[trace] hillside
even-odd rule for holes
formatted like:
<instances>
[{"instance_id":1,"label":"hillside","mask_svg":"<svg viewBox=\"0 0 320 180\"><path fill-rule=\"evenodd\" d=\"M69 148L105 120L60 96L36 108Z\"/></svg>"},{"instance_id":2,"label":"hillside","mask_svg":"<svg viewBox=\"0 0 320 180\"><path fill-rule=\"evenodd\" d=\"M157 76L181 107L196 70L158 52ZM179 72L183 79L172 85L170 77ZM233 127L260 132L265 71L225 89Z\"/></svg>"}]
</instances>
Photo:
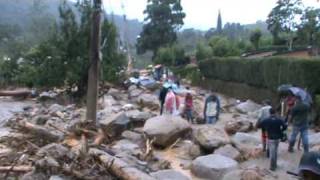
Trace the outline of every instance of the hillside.
<instances>
[{"instance_id":1,"label":"hillside","mask_svg":"<svg viewBox=\"0 0 320 180\"><path fill-rule=\"evenodd\" d=\"M41 12L45 16L48 18L52 18L53 17L57 19L59 17L58 8L62 0L0 0L0 24L19 25L22 29L26 29L32 22L33 15L36 15ZM142 24L137 20L127 20L127 27L122 15L114 15L113 18L108 14L108 20L113 20L119 31L120 38L123 40L126 37L124 36L126 33L130 44L134 45L136 40L137 35L139 34L142 28Z\"/></svg>"}]
</instances>

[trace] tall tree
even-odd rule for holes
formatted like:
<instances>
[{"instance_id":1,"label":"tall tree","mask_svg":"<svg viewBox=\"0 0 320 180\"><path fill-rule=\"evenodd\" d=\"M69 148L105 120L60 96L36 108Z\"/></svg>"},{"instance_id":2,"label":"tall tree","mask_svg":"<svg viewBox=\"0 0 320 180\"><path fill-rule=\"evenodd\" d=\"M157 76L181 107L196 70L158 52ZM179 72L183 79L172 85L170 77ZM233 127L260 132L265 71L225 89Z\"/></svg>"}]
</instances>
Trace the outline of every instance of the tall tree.
<instances>
[{"instance_id":1,"label":"tall tree","mask_svg":"<svg viewBox=\"0 0 320 180\"><path fill-rule=\"evenodd\" d=\"M297 22L296 20L297 16L301 14L302 12L301 8L302 4L301 0L278 0L277 3L276 7L273 8L269 15L267 20L268 28L275 38L278 38L280 33L284 34L285 36L286 41L287 39L288 50L292 50L293 41L295 34L296 29L297 31Z\"/></svg>"},{"instance_id":2,"label":"tall tree","mask_svg":"<svg viewBox=\"0 0 320 180\"><path fill-rule=\"evenodd\" d=\"M318 43L317 45L318 36L316 35L320 33L320 9L308 8L304 11L302 18L301 16L301 24L299 28L299 35L300 35L299 39L304 40L310 45L314 47L315 46L319 45Z\"/></svg>"},{"instance_id":3,"label":"tall tree","mask_svg":"<svg viewBox=\"0 0 320 180\"><path fill-rule=\"evenodd\" d=\"M219 11L217 21L217 26L216 30L217 28L217 33L220 34L222 33L222 19L220 9Z\"/></svg>"},{"instance_id":4,"label":"tall tree","mask_svg":"<svg viewBox=\"0 0 320 180\"><path fill-rule=\"evenodd\" d=\"M172 45L177 39L176 31L181 28L184 23L183 21L185 14L181 5L181 0L148 0L148 4L144 13L146 15L145 22L143 29L137 41L137 50L138 54L142 54L149 50L153 51L153 56L154 58L159 48L163 46Z\"/></svg>"},{"instance_id":5,"label":"tall tree","mask_svg":"<svg viewBox=\"0 0 320 180\"><path fill-rule=\"evenodd\" d=\"M251 42L254 46L256 50L259 48L259 44L262 34L260 29L257 29L253 31L250 36L250 40Z\"/></svg>"}]
</instances>

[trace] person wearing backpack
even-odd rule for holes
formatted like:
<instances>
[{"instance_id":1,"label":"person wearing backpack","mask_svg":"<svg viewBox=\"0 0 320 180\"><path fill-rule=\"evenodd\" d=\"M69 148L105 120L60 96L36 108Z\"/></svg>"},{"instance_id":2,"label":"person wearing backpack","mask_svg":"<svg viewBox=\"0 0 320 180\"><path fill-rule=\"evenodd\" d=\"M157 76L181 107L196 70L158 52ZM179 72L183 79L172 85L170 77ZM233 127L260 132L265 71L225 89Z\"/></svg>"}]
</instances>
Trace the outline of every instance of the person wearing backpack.
<instances>
[{"instance_id":1,"label":"person wearing backpack","mask_svg":"<svg viewBox=\"0 0 320 180\"><path fill-rule=\"evenodd\" d=\"M265 119L261 122L260 127L265 129L267 131L268 137L268 143L270 159L270 170L275 171L277 167L278 145L279 147L280 140L282 139L283 133L287 128L287 126L283 119L277 117L276 115L276 111L272 108L270 110L270 117Z\"/></svg>"},{"instance_id":2,"label":"person wearing backpack","mask_svg":"<svg viewBox=\"0 0 320 180\"><path fill-rule=\"evenodd\" d=\"M184 112L186 116L186 119L189 121L187 122L193 123L193 113L192 115L193 109L193 97L191 93L189 92L188 92L185 97L185 105ZM185 89L190 90L190 88L188 87Z\"/></svg>"}]
</instances>

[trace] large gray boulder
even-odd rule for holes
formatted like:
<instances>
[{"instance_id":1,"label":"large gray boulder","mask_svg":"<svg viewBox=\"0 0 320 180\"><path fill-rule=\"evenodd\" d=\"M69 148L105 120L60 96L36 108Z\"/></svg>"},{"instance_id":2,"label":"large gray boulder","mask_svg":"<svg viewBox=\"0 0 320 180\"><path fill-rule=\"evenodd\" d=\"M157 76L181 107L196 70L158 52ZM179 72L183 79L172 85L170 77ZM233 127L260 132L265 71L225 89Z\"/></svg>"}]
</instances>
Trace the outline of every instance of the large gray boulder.
<instances>
[{"instance_id":1,"label":"large gray boulder","mask_svg":"<svg viewBox=\"0 0 320 180\"><path fill-rule=\"evenodd\" d=\"M119 112L119 113L112 115L111 116L104 119L105 120L100 121L100 124L103 130L107 132L112 136L120 136L122 132L128 129L129 127L130 121L129 119L124 112Z\"/></svg>"},{"instance_id":2,"label":"large gray boulder","mask_svg":"<svg viewBox=\"0 0 320 180\"><path fill-rule=\"evenodd\" d=\"M135 155L142 154L142 152L139 146L140 145L138 145L134 143L129 140L125 139L124 139L122 140L121 140L115 143L111 148L115 153L116 151L116 154L124 153L128 153L132 155Z\"/></svg>"},{"instance_id":3,"label":"large gray boulder","mask_svg":"<svg viewBox=\"0 0 320 180\"><path fill-rule=\"evenodd\" d=\"M237 105L235 106L237 107L235 107L237 111L244 114L248 114L253 113L259 110L262 106L253 102L253 101L248 100L245 102L243 102Z\"/></svg>"},{"instance_id":4,"label":"large gray boulder","mask_svg":"<svg viewBox=\"0 0 320 180\"><path fill-rule=\"evenodd\" d=\"M217 154L224 155L222 156L228 157L235 160L239 160L241 156L241 153L235 148L229 144L228 145L221 147L214 151L216 152L213 153Z\"/></svg>"},{"instance_id":5,"label":"large gray boulder","mask_svg":"<svg viewBox=\"0 0 320 180\"><path fill-rule=\"evenodd\" d=\"M39 149L37 153L35 154L39 157L47 157L45 156L51 157L57 160L66 158L71 159L73 159L75 156L75 154L71 152L68 148L60 144L54 143L50 144L49 144Z\"/></svg>"},{"instance_id":6,"label":"large gray boulder","mask_svg":"<svg viewBox=\"0 0 320 180\"><path fill-rule=\"evenodd\" d=\"M178 171L172 170L162 170L152 173L151 174L155 179L160 180L190 180L190 178Z\"/></svg>"},{"instance_id":7,"label":"large gray boulder","mask_svg":"<svg viewBox=\"0 0 320 180\"><path fill-rule=\"evenodd\" d=\"M143 94L139 96L136 101L137 101L138 104L143 108L143 107L147 107L152 110L159 110L160 108L160 106L159 101L157 96L152 94Z\"/></svg>"},{"instance_id":8,"label":"large gray boulder","mask_svg":"<svg viewBox=\"0 0 320 180\"><path fill-rule=\"evenodd\" d=\"M244 148L253 148L258 147L261 143L260 139L257 137L247 133L238 132L232 137L232 141L235 145L236 147L241 149Z\"/></svg>"},{"instance_id":9,"label":"large gray boulder","mask_svg":"<svg viewBox=\"0 0 320 180\"><path fill-rule=\"evenodd\" d=\"M145 122L146 120L152 118L150 117L154 117L152 116L154 115L149 112L144 112L137 110L130 110L132 111L127 111L126 114L129 118L131 121L138 122Z\"/></svg>"},{"instance_id":10,"label":"large gray boulder","mask_svg":"<svg viewBox=\"0 0 320 180\"><path fill-rule=\"evenodd\" d=\"M201 156L197 158L192 162L192 166L191 169L192 173L201 178L204 178L216 180L222 180L222 179L227 172L237 169L238 165L238 163L232 159L221 155L216 154L212 154L214 155Z\"/></svg>"},{"instance_id":11,"label":"large gray boulder","mask_svg":"<svg viewBox=\"0 0 320 180\"><path fill-rule=\"evenodd\" d=\"M223 129L218 128L213 125L200 125L202 126L195 127L192 134L195 141L202 147L207 150L212 151L215 149L220 147L226 144L229 144L230 142L229 136L227 135Z\"/></svg>"},{"instance_id":12,"label":"large gray boulder","mask_svg":"<svg viewBox=\"0 0 320 180\"><path fill-rule=\"evenodd\" d=\"M167 146L175 142L178 138L182 136L186 133L191 129L189 123L185 120L180 117L176 116L166 115L162 115L164 116L157 116L147 120L143 128L144 133L150 138L155 138L154 144L161 146Z\"/></svg>"}]
</instances>

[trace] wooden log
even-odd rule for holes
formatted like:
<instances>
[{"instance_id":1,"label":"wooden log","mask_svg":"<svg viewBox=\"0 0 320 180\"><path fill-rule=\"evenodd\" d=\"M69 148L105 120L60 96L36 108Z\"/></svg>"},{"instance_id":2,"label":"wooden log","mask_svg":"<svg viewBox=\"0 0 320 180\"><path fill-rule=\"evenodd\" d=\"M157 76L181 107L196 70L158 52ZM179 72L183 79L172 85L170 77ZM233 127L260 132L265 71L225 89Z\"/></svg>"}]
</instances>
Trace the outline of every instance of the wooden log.
<instances>
[{"instance_id":1,"label":"wooden log","mask_svg":"<svg viewBox=\"0 0 320 180\"><path fill-rule=\"evenodd\" d=\"M15 167L9 166L0 166L0 172L5 172L9 171L16 172L25 172L32 171L34 168L31 166L27 166L21 165L23 166L13 166Z\"/></svg>"},{"instance_id":2,"label":"wooden log","mask_svg":"<svg viewBox=\"0 0 320 180\"><path fill-rule=\"evenodd\" d=\"M142 180L140 179L147 180L155 180L155 178L154 178L148 174L138 169L127 164L126 162L103 151L95 148L90 148L89 153L89 155L96 156L100 159L100 160L105 166L110 168L110 171L118 177L125 180Z\"/></svg>"},{"instance_id":3,"label":"wooden log","mask_svg":"<svg viewBox=\"0 0 320 180\"><path fill-rule=\"evenodd\" d=\"M0 91L0 96L5 96L20 97L26 97L30 95L31 95L31 91L29 90L17 90L13 91Z\"/></svg>"},{"instance_id":4,"label":"wooden log","mask_svg":"<svg viewBox=\"0 0 320 180\"><path fill-rule=\"evenodd\" d=\"M37 135L41 138L46 139L52 141L57 141L62 140L63 136L59 135L61 134L55 133L53 132L44 127L37 125L24 121L20 121L19 124L19 126L27 130L31 133Z\"/></svg>"}]
</instances>

